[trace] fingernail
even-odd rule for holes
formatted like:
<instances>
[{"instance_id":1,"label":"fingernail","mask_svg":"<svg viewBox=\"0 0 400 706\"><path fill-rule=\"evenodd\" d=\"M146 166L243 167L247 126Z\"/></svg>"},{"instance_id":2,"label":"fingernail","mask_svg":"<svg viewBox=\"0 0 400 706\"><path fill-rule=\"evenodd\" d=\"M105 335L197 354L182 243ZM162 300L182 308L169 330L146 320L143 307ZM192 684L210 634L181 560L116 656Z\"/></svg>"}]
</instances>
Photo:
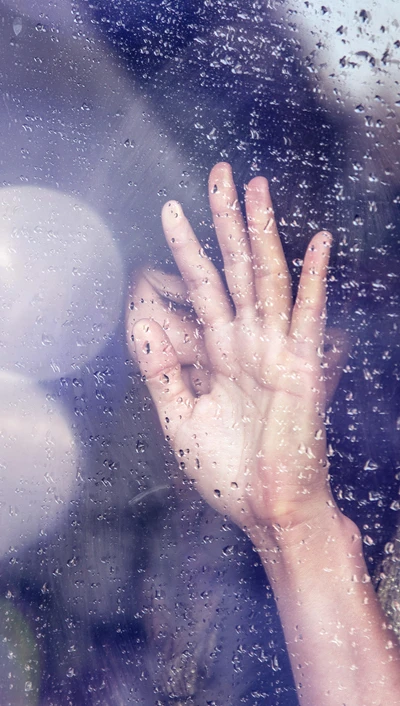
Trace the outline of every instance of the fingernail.
<instances>
[{"instance_id":1,"label":"fingernail","mask_svg":"<svg viewBox=\"0 0 400 706\"><path fill-rule=\"evenodd\" d=\"M168 275L162 271L153 269L149 269L144 272L145 278L157 289L165 290L165 282Z\"/></svg>"},{"instance_id":2,"label":"fingernail","mask_svg":"<svg viewBox=\"0 0 400 706\"><path fill-rule=\"evenodd\" d=\"M180 275L169 274L159 270L148 270L144 272L144 276L154 289L162 296L178 304L187 304L188 293L185 285Z\"/></svg>"}]
</instances>

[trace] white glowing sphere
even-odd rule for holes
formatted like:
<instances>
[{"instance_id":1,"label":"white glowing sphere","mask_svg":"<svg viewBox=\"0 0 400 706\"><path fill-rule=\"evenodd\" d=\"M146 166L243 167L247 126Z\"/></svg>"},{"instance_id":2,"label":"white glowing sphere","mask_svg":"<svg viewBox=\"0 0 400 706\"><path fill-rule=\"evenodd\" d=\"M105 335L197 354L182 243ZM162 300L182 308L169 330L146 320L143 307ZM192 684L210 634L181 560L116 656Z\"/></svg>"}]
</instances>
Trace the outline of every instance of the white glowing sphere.
<instances>
[{"instance_id":1,"label":"white glowing sphere","mask_svg":"<svg viewBox=\"0 0 400 706\"><path fill-rule=\"evenodd\" d=\"M295 24L298 31L303 53L318 76L326 96L335 105L340 101L351 110L363 110L377 119L387 117L387 108L393 108L399 97L398 63L399 65L398 30L400 19L400 3L396 0L366 0L361 4L355 0L335 0L329 3L322 3L318 0L311 0L306 3L301 0L294 0L285 6L290 12L290 22Z\"/></svg>"},{"instance_id":2,"label":"white glowing sphere","mask_svg":"<svg viewBox=\"0 0 400 706\"><path fill-rule=\"evenodd\" d=\"M34 542L64 515L75 489L78 468L79 454L71 427L59 404L50 398L37 384L13 374L0 372L0 557L12 547L16 549L30 542Z\"/></svg>"},{"instance_id":3,"label":"white glowing sphere","mask_svg":"<svg viewBox=\"0 0 400 706\"><path fill-rule=\"evenodd\" d=\"M109 339L119 319L124 285L121 256L108 228L96 213L76 197L45 188L26 186L0 189L0 368L16 371L42 379L54 378L72 371L96 355Z\"/></svg>"}]
</instances>

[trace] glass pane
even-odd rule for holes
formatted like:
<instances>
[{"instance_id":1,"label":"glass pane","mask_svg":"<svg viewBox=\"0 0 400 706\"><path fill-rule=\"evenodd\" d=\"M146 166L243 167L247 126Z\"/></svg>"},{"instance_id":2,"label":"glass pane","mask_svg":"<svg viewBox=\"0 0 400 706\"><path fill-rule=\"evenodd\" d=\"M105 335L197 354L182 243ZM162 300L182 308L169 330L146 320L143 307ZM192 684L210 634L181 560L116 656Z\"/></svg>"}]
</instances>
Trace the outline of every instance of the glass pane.
<instances>
[{"instance_id":1,"label":"glass pane","mask_svg":"<svg viewBox=\"0 0 400 706\"><path fill-rule=\"evenodd\" d=\"M299 699L273 590L251 541L228 514L205 502L185 465L187 448L176 459L164 435L143 374L132 357L135 311L158 317L166 332L177 325L178 351L196 394L208 389L210 368L190 351L204 345L204 322L191 305L163 231L159 214L168 198L180 201L200 242L199 251L215 263L224 289L229 278L212 222L207 195L207 175L218 162L231 163L242 210L249 179L267 176L283 247L296 293L308 241L322 228L333 232L333 245L329 271L326 352L338 369L339 385L328 404L326 422L331 485L335 503L361 530L367 566L394 629L398 628L399 360L398 338L399 292L398 204L400 11L396 0L360 5L342 0L326 7L312 1L225 0L3 0L0 9L2 180L0 191L0 552L0 702L6 706L42 706L146 704L295 706ZM237 303L232 288L226 299L234 312Z\"/></svg>"}]
</instances>

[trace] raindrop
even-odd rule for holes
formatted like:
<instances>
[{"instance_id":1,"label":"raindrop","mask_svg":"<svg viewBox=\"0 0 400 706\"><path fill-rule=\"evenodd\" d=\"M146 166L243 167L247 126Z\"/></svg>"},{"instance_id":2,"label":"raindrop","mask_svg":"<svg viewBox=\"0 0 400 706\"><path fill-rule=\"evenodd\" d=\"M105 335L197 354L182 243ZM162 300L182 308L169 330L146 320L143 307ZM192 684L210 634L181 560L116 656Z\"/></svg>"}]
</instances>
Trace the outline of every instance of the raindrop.
<instances>
[{"instance_id":1,"label":"raindrop","mask_svg":"<svg viewBox=\"0 0 400 706\"><path fill-rule=\"evenodd\" d=\"M370 491L368 495L368 497L371 502L375 502L383 499L383 497L384 497L382 493L378 491Z\"/></svg>"},{"instance_id":2,"label":"raindrop","mask_svg":"<svg viewBox=\"0 0 400 706\"><path fill-rule=\"evenodd\" d=\"M223 548L222 552L224 556L229 556L233 554L235 549L235 546L233 545L227 545L227 546Z\"/></svg>"},{"instance_id":3,"label":"raindrop","mask_svg":"<svg viewBox=\"0 0 400 706\"><path fill-rule=\"evenodd\" d=\"M146 490L141 491L128 502L129 506L134 506L141 503L150 496L159 492L169 490L169 486L165 484L160 484Z\"/></svg>"},{"instance_id":4,"label":"raindrop","mask_svg":"<svg viewBox=\"0 0 400 706\"><path fill-rule=\"evenodd\" d=\"M369 535L365 535L363 539L364 544L367 546L374 546L375 543L373 539Z\"/></svg>"},{"instance_id":5,"label":"raindrop","mask_svg":"<svg viewBox=\"0 0 400 706\"><path fill-rule=\"evenodd\" d=\"M21 33L22 29L22 18L20 17L16 17L13 21L13 29L15 36L17 36Z\"/></svg>"},{"instance_id":6,"label":"raindrop","mask_svg":"<svg viewBox=\"0 0 400 706\"><path fill-rule=\"evenodd\" d=\"M139 453L144 453L147 447L147 445L143 440L139 439L138 439L136 443L136 452Z\"/></svg>"},{"instance_id":7,"label":"raindrop","mask_svg":"<svg viewBox=\"0 0 400 706\"><path fill-rule=\"evenodd\" d=\"M271 666L273 671L275 672L280 670L279 659L278 661L278 656L275 654L272 659L272 661Z\"/></svg>"},{"instance_id":8,"label":"raindrop","mask_svg":"<svg viewBox=\"0 0 400 706\"><path fill-rule=\"evenodd\" d=\"M371 459L368 459L364 466L364 470L369 471L377 470L379 467L379 466L376 462Z\"/></svg>"},{"instance_id":9,"label":"raindrop","mask_svg":"<svg viewBox=\"0 0 400 706\"><path fill-rule=\"evenodd\" d=\"M362 226L364 223L364 221L362 217L358 215L356 215L353 220L353 224L357 226Z\"/></svg>"},{"instance_id":10,"label":"raindrop","mask_svg":"<svg viewBox=\"0 0 400 706\"><path fill-rule=\"evenodd\" d=\"M43 333L41 339L43 345L45 346L49 346L54 345L54 339L52 336L45 333Z\"/></svg>"},{"instance_id":11,"label":"raindrop","mask_svg":"<svg viewBox=\"0 0 400 706\"><path fill-rule=\"evenodd\" d=\"M395 549L394 544L393 542L387 542L384 548L385 554L389 555L394 554Z\"/></svg>"}]
</instances>

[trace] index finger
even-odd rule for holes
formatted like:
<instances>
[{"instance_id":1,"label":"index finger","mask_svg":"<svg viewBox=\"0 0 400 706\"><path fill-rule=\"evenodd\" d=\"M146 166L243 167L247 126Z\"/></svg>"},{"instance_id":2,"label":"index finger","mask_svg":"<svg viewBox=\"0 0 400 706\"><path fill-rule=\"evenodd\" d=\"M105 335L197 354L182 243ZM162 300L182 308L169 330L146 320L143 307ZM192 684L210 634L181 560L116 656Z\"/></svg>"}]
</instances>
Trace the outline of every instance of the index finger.
<instances>
[{"instance_id":1,"label":"index finger","mask_svg":"<svg viewBox=\"0 0 400 706\"><path fill-rule=\"evenodd\" d=\"M233 318L233 312L223 283L217 269L206 255L194 233L179 203L175 201L170 201L164 205L162 212L162 222L166 239L188 290L189 296L200 322L211 328L230 322Z\"/></svg>"}]
</instances>

